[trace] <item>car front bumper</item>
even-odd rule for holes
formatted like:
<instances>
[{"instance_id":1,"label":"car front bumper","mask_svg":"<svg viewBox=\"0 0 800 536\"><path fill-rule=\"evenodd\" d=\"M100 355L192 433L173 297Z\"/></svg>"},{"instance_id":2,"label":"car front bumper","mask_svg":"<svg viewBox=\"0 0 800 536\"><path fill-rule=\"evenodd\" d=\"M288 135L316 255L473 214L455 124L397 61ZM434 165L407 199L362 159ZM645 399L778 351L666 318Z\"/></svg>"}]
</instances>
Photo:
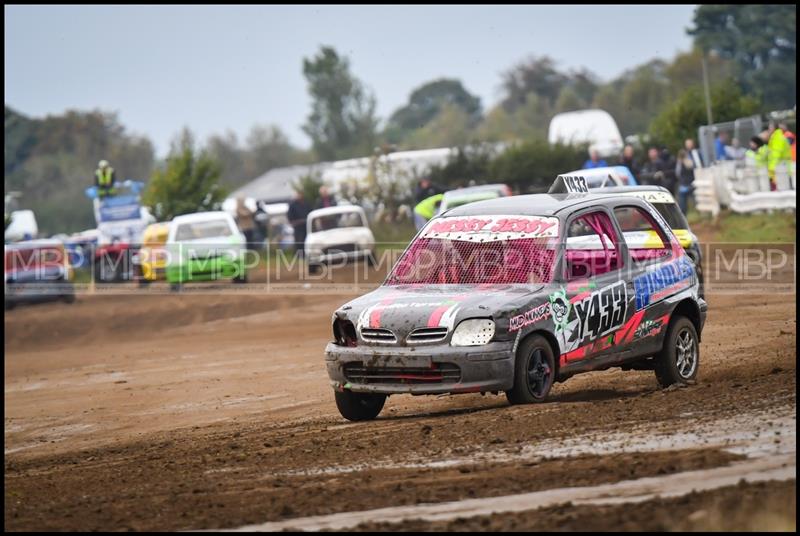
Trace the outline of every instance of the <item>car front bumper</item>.
<instances>
[{"instance_id":1,"label":"car front bumper","mask_svg":"<svg viewBox=\"0 0 800 536\"><path fill-rule=\"evenodd\" d=\"M331 342L327 345L325 353L327 369L333 389L369 393L394 394L408 393L413 395L503 391L510 389L513 384L514 366L513 341L494 341L482 346L466 347L455 347L446 345L390 346L375 346L343 347ZM460 372L459 381L425 381L417 383L404 379L358 383L347 377L346 368L348 364L360 365L367 370L389 371L399 376L406 370L432 369L441 365L457 366Z\"/></svg>"},{"instance_id":2,"label":"car front bumper","mask_svg":"<svg viewBox=\"0 0 800 536\"><path fill-rule=\"evenodd\" d=\"M241 259L231 259L221 257L213 259L193 260L185 261L180 264L174 265L168 265L165 270L166 278L169 283L180 283L190 281L205 281L230 278L241 276L245 273L244 261Z\"/></svg>"},{"instance_id":3,"label":"car front bumper","mask_svg":"<svg viewBox=\"0 0 800 536\"><path fill-rule=\"evenodd\" d=\"M71 281L64 279L39 279L17 278L16 280L6 282L4 289L4 300L6 304L29 303L57 300L71 297L75 295L74 287Z\"/></svg>"},{"instance_id":4,"label":"car front bumper","mask_svg":"<svg viewBox=\"0 0 800 536\"><path fill-rule=\"evenodd\" d=\"M318 251L311 251L306 253L307 262L314 264L326 264L345 263L350 261L368 257L373 252L369 249L356 249L352 251L339 251L332 253L322 253Z\"/></svg>"}]
</instances>

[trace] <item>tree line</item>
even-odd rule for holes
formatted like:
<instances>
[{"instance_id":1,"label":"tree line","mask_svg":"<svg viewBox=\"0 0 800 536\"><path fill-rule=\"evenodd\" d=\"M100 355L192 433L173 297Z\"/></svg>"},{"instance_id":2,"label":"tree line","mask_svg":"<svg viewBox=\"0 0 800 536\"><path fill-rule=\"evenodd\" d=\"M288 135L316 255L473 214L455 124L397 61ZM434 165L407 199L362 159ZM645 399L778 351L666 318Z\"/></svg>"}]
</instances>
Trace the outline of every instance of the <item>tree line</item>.
<instances>
[{"instance_id":1,"label":"tree line","mask_svg":"<svg viewBox=\"0 0 800 536\"><path fill-rule=\"evenodd\" d=\"M268 124L254 125L243 141L231 132L211 136L200 145L186 129L178 134L166 161L156 162L151 141L127 132L113 113L73 111L40 119L27 118L6 106L5 188L23 192L23 205L35 210L44 232L76 231L93 225L91 206L82 195L99 158L106 158L127 178L151 178L146 198L164 218L174 212L200 208L274 167L371 155L376 147L403 149L462 146L487 141L518 142L502 160L490 155L467 156L462 152L450 165L431 171L447 184L449 174L501 180L531 189L533 177L581 164L582 154L573 148L550 147L544 142L550 120L556 113L591 107L606 109L617 121L624 135L637 134L675 150L685 137L696 137L697 127L706 123L702 86L702 59L706 56L715 122L795 105L796 71L796 6L716 5L697 7L690 33L695 47L669 60L655 59L635 67L606 83L586 68L565 70L547 55L531 55L501 73L501 100L488 108L457 79L447 77L422 83L410 93L408 101L383 120L376 115L377 96L353 72L348 58L329 46L322 46L316 54L303 60L302 67L312 105L302 128L312 141L311 150L294 148L281 128ZM167 200L168 196L185 196L183 201ZM168 184L172 181L184 181L183 187Z\"/></svg>"}]
</instances>

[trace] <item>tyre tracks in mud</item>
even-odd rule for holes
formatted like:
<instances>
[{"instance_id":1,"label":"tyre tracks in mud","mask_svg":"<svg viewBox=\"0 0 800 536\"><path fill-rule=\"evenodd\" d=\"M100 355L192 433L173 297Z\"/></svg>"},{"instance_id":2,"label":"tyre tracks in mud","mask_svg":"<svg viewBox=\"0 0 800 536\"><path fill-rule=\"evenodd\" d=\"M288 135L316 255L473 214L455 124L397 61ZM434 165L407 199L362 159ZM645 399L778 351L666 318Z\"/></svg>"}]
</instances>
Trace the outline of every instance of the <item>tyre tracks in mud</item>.
<instances>
[{"instance_id":1,"label":"tyre tracks in mud","mask_svg":"<svg viewBox=\"0 0 800 536\"><path fill-rule=\"evenodd\" d=\"M60 304L19 310L6 317L6 328L19 330L6 344L5 525L8 530L152 530L236 528L244 526L334 528L310 517L344 515L350 528L558 528L533 514L540 511L565 524L583 519L583 528L650 528L649 519L659 519L661 530L685 526L673 523L665 512L693 493L672 499L654 499L646 490L688 491L677 484L687 475L724 486L704 494L746 497L752 488L766 495L788 492L780 482L763 482L732 490L723 479L754 473L754 478L793 479L794 466L753 466L795 453L796 345L795 295L710 294L698 382L683 388L659 390L651 372L608 371L577 376L555 387L549 403L509 407L502 396L391 397L380 419L366 423L345 423L336 413L320 353L330 334L329 312L347 297L311 298L262 296L242 308L231 298L192 296L178 298L177 329L169 324L173 299L134 297L95 300L72 309ZM626 518L607 504L544 504L539 493L560 489L565 501L577 500L566 489L582 489L582 500L619 497L659 506L648 515ZM93 327L83 334L65 333L66 311ZM424 520L423 503L455 513L447 521ZM509 495L528 510L490 514ZM56 328L48 340L27 340L31 333L40 333L54 320ZM374 510L404 508L391 514L392 525L380 524ZM98 335L98 326L108 315L116 318L109 333ZM141 326L129 330L126 323L147 316ZM618 524L605 525L601 513ZM583 512L601 512L589 519Z\"/></svg>"}]
</instances>

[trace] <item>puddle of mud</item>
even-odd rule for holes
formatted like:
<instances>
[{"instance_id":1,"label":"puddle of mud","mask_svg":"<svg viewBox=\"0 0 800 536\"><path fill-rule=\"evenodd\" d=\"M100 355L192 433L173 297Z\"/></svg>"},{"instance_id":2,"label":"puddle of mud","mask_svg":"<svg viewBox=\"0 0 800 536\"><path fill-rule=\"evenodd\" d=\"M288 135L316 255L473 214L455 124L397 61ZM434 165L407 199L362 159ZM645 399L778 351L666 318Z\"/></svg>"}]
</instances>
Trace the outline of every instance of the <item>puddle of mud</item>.
<instances>
[{"instance_id":1,"label":"puddle of mud","mask_svg":"<svg viewBox=\"0 0 800 536\"><path fill-rule=\"evenodd\" d=\"M438 469L478 463L499 463L533 461L544 458L563 458L584 455L605 455L623 452L645 452L699 448L722 448L730 452L752 456L761 456L794 452L796 448L796 413L793 407L741 415L736 417L713 421L703 424L695 422L694 430L678 429L669 433L660 432L644 426L638 426L626 433L616 433L590 434L525 445L517 452L501 448L435 460L418 458L414 460L397 462L385 459L367 463L331 466L279 472L279 476L345 474L369 470L392 469L418 469L425 468ZM333 426L328 430L340 428Z\"/></svg>"}]
</instances>

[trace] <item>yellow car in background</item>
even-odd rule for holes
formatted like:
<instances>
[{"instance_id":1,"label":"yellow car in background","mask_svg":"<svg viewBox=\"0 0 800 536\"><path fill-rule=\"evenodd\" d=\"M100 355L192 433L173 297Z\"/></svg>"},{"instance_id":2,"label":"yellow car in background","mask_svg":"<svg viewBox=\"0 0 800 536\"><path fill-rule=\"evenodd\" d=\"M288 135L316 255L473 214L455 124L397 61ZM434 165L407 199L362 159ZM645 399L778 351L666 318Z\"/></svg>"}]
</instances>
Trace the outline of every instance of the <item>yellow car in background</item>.
<instances>
[{"instance_id":1,"label":"yellow car in background","mask_svg":"<svg viewBox=\"0 0 800 536\"><path fill-rule=\"evenodd\" d=\"M142 244L138 254L138 264L140 271L140 284L147 284L154 281L166 279L167 250L165 246L169 230L169 223L156 223L148 226L143 233Z\"/></svg>"}]
</instances>

